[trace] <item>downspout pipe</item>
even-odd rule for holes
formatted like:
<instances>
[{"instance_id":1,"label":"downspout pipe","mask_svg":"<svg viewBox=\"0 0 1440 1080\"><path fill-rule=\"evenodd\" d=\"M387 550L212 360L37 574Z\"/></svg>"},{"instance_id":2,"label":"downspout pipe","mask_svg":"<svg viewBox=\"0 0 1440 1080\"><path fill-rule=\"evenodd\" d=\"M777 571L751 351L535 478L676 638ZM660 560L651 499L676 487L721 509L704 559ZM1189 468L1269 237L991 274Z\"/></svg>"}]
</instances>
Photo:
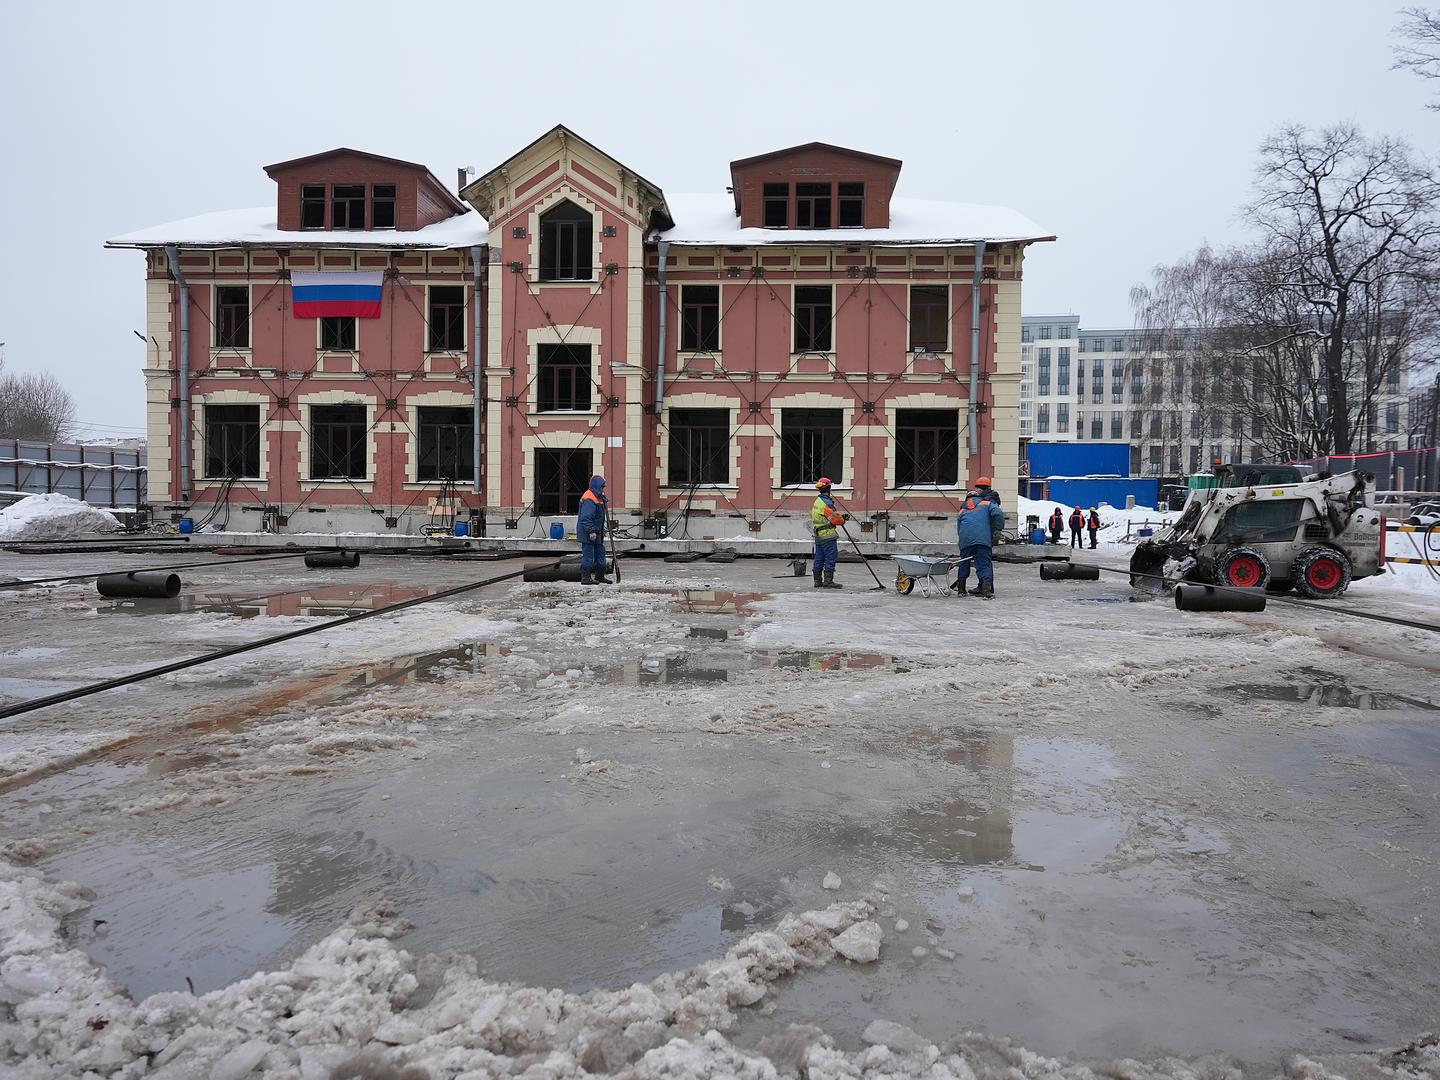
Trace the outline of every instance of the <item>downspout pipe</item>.
<instances>
[{"instance_id":1,"label":"downspout pipe","mask_svg":"<svg viewBox=\"0 0 1440 1080\"><path fill-rule=\"evenodd\" d=\"M470 248L474 278L473 319L472 403L473 413L472 427L473 443L472 451L473 473L472 491L478 494L482 492L483 398L485 355L485 343L482 333L482 293L483 277L488 261L485 247L477 245Z\"/></svg>"},{"instance_id":2,"label":"downspout pipe","mask_svg":"<svg viewBox=\"0 0 1440 1080\"><path fill-rule=\"evenodd\" d=\"M181 269L178 245L168 244L165 249L171 275L179 286L179 339L178 356L179 390L179 413L178 468L180 501L188 503L191 497L191 419L189 341L190 296L188 284Z\"/></svg>"},{"instance_id":3,"label":"downspout pipe","mask_svg":"<svg viewBox=\"0 0 1440 1080\"><path fill-rule=\"evenodd\" d=\"M663 412L664 403L667 347L668 309L667 274L668 253L672 242L662 239L658 243L658 272L659 296L658 333L657 384L655 402L655 411L658 415Z\"/></svg>"},{"instance_id":4,"label":"downspout pipe","mask_svg":"<svg viewBox=\"0 0 1440 1080\"><path fill-rule=\"evenodd\" d=\"M972 316L968 405L970 453L979 458L979 421L977 409L979 389L980 355L980 343L982 308L981 298L984 258L987 244L983 241L977 241L975 248L974 269L972 291Z\"/></svg>"}]
</instances>

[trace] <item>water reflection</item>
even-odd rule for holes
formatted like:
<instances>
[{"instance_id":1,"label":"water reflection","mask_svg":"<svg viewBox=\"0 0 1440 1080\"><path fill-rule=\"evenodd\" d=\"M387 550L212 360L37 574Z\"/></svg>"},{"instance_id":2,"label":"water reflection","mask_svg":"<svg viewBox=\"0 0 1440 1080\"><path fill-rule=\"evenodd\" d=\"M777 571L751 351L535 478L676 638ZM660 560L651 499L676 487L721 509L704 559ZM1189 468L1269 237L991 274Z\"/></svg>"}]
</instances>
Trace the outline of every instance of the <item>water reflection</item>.
<instances>
[{"instance_id":1,"label":"water reflection","mask_svg":"<svg viewBox=\"0 0 1440 1080\"><path fill-rule=\"evenodd\" d=\"M210 591L184 594L170 599L125 599L94 604L94 611L101 615L172 615L198 612L229 615L241 618L297 616L322 617L345 617L434 593L436 588L387 584L351 585L314 585L304 589L267 593Z\"/></svg>"}]
</instances>

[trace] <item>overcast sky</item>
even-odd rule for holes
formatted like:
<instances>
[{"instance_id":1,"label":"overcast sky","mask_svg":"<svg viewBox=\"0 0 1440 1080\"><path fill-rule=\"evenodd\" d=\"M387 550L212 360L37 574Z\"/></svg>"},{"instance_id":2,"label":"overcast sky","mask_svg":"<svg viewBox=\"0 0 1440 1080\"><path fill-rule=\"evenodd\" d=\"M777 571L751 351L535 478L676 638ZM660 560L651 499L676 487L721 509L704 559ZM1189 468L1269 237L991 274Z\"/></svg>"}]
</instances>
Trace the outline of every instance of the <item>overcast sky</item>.
<instances>
[{"instance_id":1,"label":"overcast sky","mask_svg":"<svg viewBox=\"0 0 1440 1080\"><path fill-rule=\"evenodd\" d=\"M485 170L561 122L671 192L724 191L729 160L816 139L903 159L901 195L1013 206L1060 238L1031 252L1024 287L1026 313L1076 311L1087 327L1130 325L1127 291L1153 267L1200 244L1241 238L1236 211L1248 196L1256 145L1279 124L1354 121L1367 131L1403 133L1428 154L1440 139L1440 115L1423 109L1430 87L1389 65L1396 0L1242 0L1179 4L1106 0L916 3L837 0L524 5L284 1L228 5L90 2L9 4L4 17L0 190L9 218L0 255L0 349L10 370L52 370L73 389L83 422L117 434L143 424L143 293L142 255L102 249L107 237L199 213L274 203L263 165L343 145L426 163L447 184L462 164Z\"/></svg>"}]
</instances>

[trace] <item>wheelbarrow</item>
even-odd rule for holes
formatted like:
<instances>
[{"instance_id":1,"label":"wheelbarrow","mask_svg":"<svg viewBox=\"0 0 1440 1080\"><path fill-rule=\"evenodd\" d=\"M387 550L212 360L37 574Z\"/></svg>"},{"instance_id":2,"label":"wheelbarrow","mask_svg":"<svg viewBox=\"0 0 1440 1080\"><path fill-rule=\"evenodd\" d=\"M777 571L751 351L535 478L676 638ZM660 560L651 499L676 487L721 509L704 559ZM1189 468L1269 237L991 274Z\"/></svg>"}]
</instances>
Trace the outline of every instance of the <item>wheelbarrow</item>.
<instances>
[{"instance_id":1,"label":"wheelbarrow","mask_svg":"<svg viewBox=\"0 0 1440 1080\"><path fill-rule=\"evenodd\" d=\"M969 559L954 556L921 555L897 555L892 557L897 567L895 589L901 596L910 594L918 583L922 596L944 595L950 588L949 574Z\"/></svg>"}]
</instances>

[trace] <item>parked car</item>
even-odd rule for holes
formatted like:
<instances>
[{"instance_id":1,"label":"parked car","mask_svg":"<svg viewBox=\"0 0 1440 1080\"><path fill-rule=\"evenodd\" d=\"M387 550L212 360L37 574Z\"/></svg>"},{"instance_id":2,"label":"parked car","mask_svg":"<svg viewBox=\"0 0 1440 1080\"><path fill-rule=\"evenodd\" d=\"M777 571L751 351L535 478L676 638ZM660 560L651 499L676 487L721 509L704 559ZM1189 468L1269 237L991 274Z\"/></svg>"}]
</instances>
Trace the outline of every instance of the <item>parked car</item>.
<instances>
[{"instance_id":1,"label":"parked car","mask_svg":"<svg viewBox=\"0 0 1440 1080\"><path fill-rule=\"evenodd\" d=\"M1440 525L1440 500L1430 500L1412 505L1409 515L1404 519L1405 523L1410 525L1429 526Z\"/></svg>"}]
</instances>

